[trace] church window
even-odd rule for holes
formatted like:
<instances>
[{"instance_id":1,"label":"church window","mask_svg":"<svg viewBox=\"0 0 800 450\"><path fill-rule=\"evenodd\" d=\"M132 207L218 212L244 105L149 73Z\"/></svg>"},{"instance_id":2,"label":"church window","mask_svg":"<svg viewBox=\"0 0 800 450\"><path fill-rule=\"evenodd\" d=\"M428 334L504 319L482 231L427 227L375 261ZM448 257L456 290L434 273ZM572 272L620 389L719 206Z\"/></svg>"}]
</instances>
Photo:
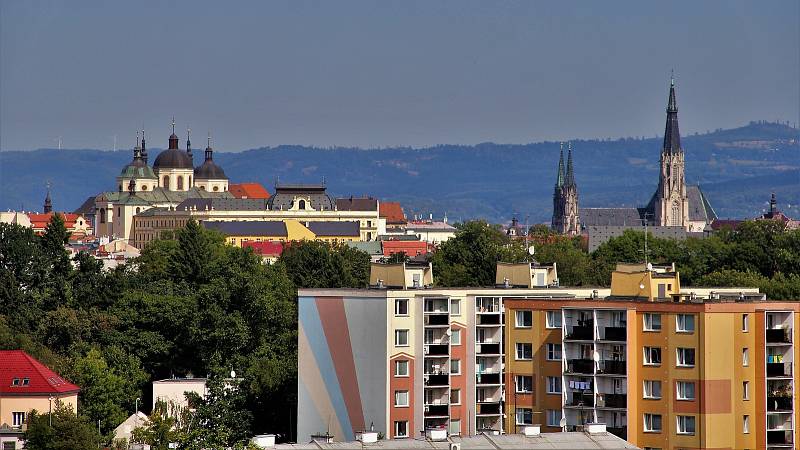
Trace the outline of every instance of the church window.
<instances>
[{"instance_id":1,"label":"church window","mask_svg":"<svg viewBox=\"0 0 800 450\"><path fill-rule=\"evenodd\" d=\"M206 190L205 186L200 186L200 189L204 191Z\"/></svg>"},{"instance_id":2,"label":"church window","mask_svg":"<svg viewBox=\"0 0 800 450\"><path fill-rule=\"evenodd\" d=\"M140 207L137 207L136 209L136 213L137 215L140 211Z\"/></svg>"},{"instance_id":3,"label":"church window","mask_svg":"<svg viewBox=\"0 0 800 450\"><path fill-rule=\"evenodd\" d=\"M298 209L303 210L307 209L306 208L306 204L305 200L300 200L298 203Z\"/></svg>"},{"instance_id":4,"label":"church window","mask_svg":"<svg viewBox=\"0 0 800 450\"><path fill-rule=\"evenodd\" d=\"M213 192L214 190L215 192L219 190L219 187L218 186L214 186L213 188Z\"/></svg>"},{"instance_id":5,"label":"church window","mask_svg":"<svg viewBox=\"0 0 800 450\"><path fill-rule=\"evenodd\" d=\"M178 190L182 190L183 188L183 176L180 176L180 174L177 178L177 188Z\"/></svg>"},{"instance_id":6,"label":"church window","mask_svg":"<svg viewBox=\"0 0 800 450\"><path fill-rule=\"evenodd\" d=\"M191 187L192 185L192 178L190 175L188 178L188 187Z\"/></svg>"},{"instance_id":7,"label":"church window","mask_svg":"<svg viewBox=\"0 0 800 450\"><path fill-rule=\"evenodd\" d=\"M163 187L167 189L169 189L169 176L166 176L166 174L163 178Z\"/></svg>"},{"instance_id":8,"label":"church window","mask_svg":"<svg viewBox=\"0 0 800 450\"><path fill-rule=\"evenodd\" d=\"M106 221L106 210L103 208L101 208L100 211L100 223L105 223Z\"/></svg>"},{"instance_id":9,"label":"church window","mask_svg":"<svg viewBox=\"0 0 800 450\"><path fill-rule=\"evenodd\" d=\"M143 185L141 189L144 191L146 191L148 189L147 185Z\"/></svg>"},{"instance_id":10,"label":"church window","mask_svg":"<svg viewBox=\"0 0 800 450\"><path fill-rule=\"evenodd\" d=\"M122 184L120 184L119 186L119 190L121 193L122 189Z\"/></svg>"}]
</instances>

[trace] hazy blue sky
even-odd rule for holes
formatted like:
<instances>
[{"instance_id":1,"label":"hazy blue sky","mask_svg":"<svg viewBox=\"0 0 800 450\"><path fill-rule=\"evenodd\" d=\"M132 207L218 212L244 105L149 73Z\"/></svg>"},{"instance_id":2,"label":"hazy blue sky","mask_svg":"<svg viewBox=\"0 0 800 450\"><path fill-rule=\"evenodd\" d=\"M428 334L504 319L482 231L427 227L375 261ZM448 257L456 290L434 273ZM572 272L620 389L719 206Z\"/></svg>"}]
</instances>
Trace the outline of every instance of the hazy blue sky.
<instances>
[{"instance_id":1,"label":"hazy blue sky","mask_svg":"<svg viewBox=\"0 0 800 450\"><path fill-rule=\"evenodd\" d=\"M119 148L131 148L137 128L146 127L150 146L165 146L173 113L183 136L187 125L194 129L194 147L202 146L207 128L212 131L217 149L232 150L287 144L382 146L493 142L512 143L586 137L651 136L662 133L670 69L675 68L682 133L740 125L754 119L798 121L800 102L800 14L797 0L777 1L480 2L202 1L59 1L3 0L0 4L0 150L54 147L59 135L67 148L110 148L116 134Z\"/></svg>"}]
</instances>

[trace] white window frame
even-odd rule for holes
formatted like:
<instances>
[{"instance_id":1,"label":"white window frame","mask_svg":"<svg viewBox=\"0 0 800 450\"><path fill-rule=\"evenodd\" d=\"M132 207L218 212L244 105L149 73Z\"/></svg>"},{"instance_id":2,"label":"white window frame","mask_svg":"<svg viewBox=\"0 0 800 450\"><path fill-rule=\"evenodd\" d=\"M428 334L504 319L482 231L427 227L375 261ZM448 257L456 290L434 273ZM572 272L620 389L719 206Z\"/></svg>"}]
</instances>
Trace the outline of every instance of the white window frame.
<instances>
[{"instance_id":1,"label":"white window frame","mask_svg":"<svg viewBox=\"0 0 800 450\"><path fill-rule=\"evenodd\" d=\"M743 381L742 384L742 397L743 401L748 401L750 400L749 391L749 381Z\"/></svg>"},{"instance_id":2,"label":"white window frame","mask_svg":"<svg viewBox=\"0 0 800 450\"><path fill-rule=\"evenodd\" d=\"M742 351L742 363L743 367L748 367L749 365L749 349L745 347Z\"/></svg>"},{"instance_id":3,"label":"white window frame","mask_svg":"<svg viewBox=\"0 0 800 450\"><path fill-rule=\"evenodd\" d=\"M409 437L408 430L408 421L395 421L395 432L394 437L397 438L405 438ZM404 434L400 434L399 426L400 424L404 424L405 432Z\"/></svg>"},{"instance_id":4,"label":"white window frame","mask_svg":"<svg viewBox=\"0 0 800 450\"><path fill-rule=\"evenodd\" d=\"M750 416L748 415L743 415L742 429L743 434L750 434L750 419L749 421Z\"/></svg>"},{"instance_id":5,"label":"white window frame","mask_svg":"<svg viewBox=\"0 0 800 450\"><path fill-rule=\"evenodd\" d=\"M453 316L461 316L461 300L459 299L450 299L450 315Z\"/></svg>"},{"instance_id":6,"label":"white window frame","mask_svg":"<svg viewBox=\"0 0 800 450\"><path fill-rule=\"evenodd\" d=\"M522 329L532 328L533 318L533 310L515 310L515 328L524 328ZM525 324L525 316L528 315L530 320L528 325ZM520 320L522 317L522 321Z\"/></svg>"},{"instance_id":7,"label":"white window frame","mask_svg":"<svg viewBox=\"0 0 800 450\"><path fill-rule=\"evenodd\" d=\"M409 361L407 360L395 360L395 368L394 373L395 377L409 377ZM403 375L399 369L401 366L405 367L405 372Z\"/></svg>"},{"instance_id":8,"label":"white window frame","mask_svg":"<svg viewBox=\"0 0 800 450\"><path fill-rule=\"evenodd\" d=\"M546 381L547 381L546 394L562 394L562 381L561 377L555 376L547 376ZM553 387L557 387L557 390L552 389Z\"/></svg>"},{"instance_id":9,"label":"white window frame","mask_svg":"<svg viewBox=\"0 0 800 450\"><path fill-rule=\"evenodd\" d=\"M405 317L409 316L409 300L407 299L395 299L395 309L394 313L395 317ZM398 312L401 304L405 306L405 313L402 313Z\"/></svg>"},{"instance_id":10,"label":"white window frame","mask_svg":"<svg viewBox=\"0 0 800 450\"><path fill-rule=\"evenodd\" d=\"M518 393L528 394L533 392L533 375L515 375L514 384L515 382L515 392ZM529 389L525 389L525 384L524 380L528 380ZM522 390L520 387L522 384Z\"/></svg>"},{"instance_id":11,"label":"white window frame","mask_svg":"<svg viewBox=\"0 0 800 450\"><path fill-rule=\"evenodd\" d=\"M692 401L696 400L696 385L694 382L686 381L676 381L676 399L680 401ZM687 390L691 384L691 396L688 395Z\"/></svg>"},{"instance_id":12,"label":"white window frame","mask_svg":"<svg viewBox=\"0 0 800 450\"><path fill-rule=\"evenodd\" d=\"M451 330L450 342L452 346L456 346L461 345L461 329L455 328Z\"/></svg>"},{"instance_id":13,"label":"white window frame","mask_svg":"<svg viewBox=\"0 0 800 450\"><path fill-rule=\"evenodd\" d=\"M546 311L546 329L562 329L562 314L560 310L556 310L554 311Z\"/></svg>"},{"instance_id":14,"label":"white window frame","mask_svg":"<svg viewBox=\"0 0 800 450\"><path fill-rule=\"evenodd\" d=\"M549 409L551 410L546 410L546 416L547 426L552 427L560 427L560 421L562 416L561 414L561 410L553 410Z\"/></svg>"},{"instance_id":15,"label":"white window frame","mask_svg":"<svg viewBox=\"0 0 800 450\"><path fill-rule=\"evenodd\" d=\"M395 347L409 347L409 339L410 333L408 329L398 329L396 330L395 331ZM405 336L405 344L401 344L400 341L400 336Z\"/></svg>"},{"instance_id":16,"label":"white window frame","mask_svg":"<svg viewBox=\"0 0 800 450\"><path fill-rule=\"evenodd\" d=\"M522 361L527 361L532 360L533 352L532 343L522 342L517 342L515 345L515 360ZM530 351L530 357L525 357L525 346L529 347ZM522 350L522 352L519 351Z\"/></svg>"},{"instance_id":17,"label":"white window frame","mask_svg":"<svg viewBox=\"0 0 800 450\"><path fill-rule=\"evenodd\" d=\"M643 320L643 331L648 332L661 332L662 328L661 314L655 313L644 313ZM658 328L654 327L654 323L653 321L654 317L658 319Z\"/></svg>"},{"instance_id":18,"label":"white window frame","mask_svg":"<svg viewBox=\"0 0 800 450\"><path fill-rule=\"evenodd\" d=\"M663 429L663 418L661 414L643 413L643 433L661 433ZM658 428L654 428L655 417L659 417L660 427Z\"/></svg>"},{"instance_id":19,"label":"white window frame","mask_svg":"<svg viewBox=\"0 0 800 450\"><path fill-rule=\"evenodd\" d=\"M676 314L676 333L694 333L696 329L696 316L693 314ZM687 328L688 318L691 318L691 329Z\"/></svg>"},{"instance_id":20,"label":"white window frame","mask_svg":"<svg viewBox=\"0 0 800 450\"><path fill-rule=\"evenodd\" d=\"M742 332L749 332L749 314L742 314Z\"/></svg>"},{"instance_id":21,"label":"white window frame","mask_svg":"<svg viewBox=\"0 0 800 450\"><path fill-rule=\"evenodd\" d=\"M662 384L660 380L643 380L643 399L662 399ZM655 395L655 386L658 386L658 395Z\"/></svg>"},{"instance_id":22,"label":"white window frame","mask_svg":"<svg viewBox=\"0 0 800 450\"><path fill-rule=\"evenodd\" d=\"M683 435L694 435L696 432L696 420L695 416L677 415L676 418L676 434ZM688 432L687 430L689 423L691 423L693 430Z\"/></svg>"},{"instance_id":23,"label":"white window frame","mask_svg":"<svg viewBox=\"0 0 800 450\"><path fill-rule=\"evenodd\" d=\"M680 347L676 349L676 367L687 368L695 367L696 361L696 350L693 348L688 348ZM687 356L690 351L693 355L694 362L690 364L686 362Z\"/></svg>"},{"instance_id":24,"label":"white window frame","mask_svg":"<svg viewBox=\"0 0 800 450\"><path fill-rule=\"evenodd\" d=\"M451 359L450 362L450 375L460 375L461 373L461 360L459 359ZM455 368L458 370L454 370L454 366L455 364Z\"/></svg>"},{"instance_id":25,"label":"white window frame","mask_svg":"<svg viewBox=\"0 0 800 450\"><path fill-rule=\"evenodd\" d=\"M394 393L394 406L397 407L409 407L409 391L407 390L395 390ZM400 401L401 397L398 397L402 395L405 394L405 404L401 403Z\"/></svg>"},{"instance_id":26,"label":"white window frame","mask_svg":"<svg viewBox=\"0 0 800 450\"><path fill-rule=\"evenodd\" d=\"M450 395L449 399L451 405L461 405L461 397L460 393L461 391L460 387L455 389L451 389L450 391ZM455 400L457 401L453 401L453 398L455 394Z\"/></svg>"},{"instance_id":27,"label":"white window frame","mask_svg":"<svg viewBox=\"0 0 800 450\"><path fill-rule=\"evenodd\" d=\"M660 366L663 360L662 355L661 347L654 347L645 346L643 349L643 364L647 366ZM653 361L652 355L654 350L658 350L659 357L659 361L657 363Z\"/></svg>"},{"instance_id":28,"label":"white window frame","mask_svg":"<svg viewBox=\"0 0 800 450\"><path fill-rule=\"evenodd\" d=\"M25 423L27 414L24 412L23 412L16 411L12 412L12 427L18 428L23 426Z\"/></svg>"},{"instance_id":29,"label":"white window frame","mask_svg":"<svg viewBox=\"0 0 800 450\"><path fill-rule=\"evenodd\" d=\"M546 361L561 361L562 357L562 353L563 349L561 344L553 343L547 343Z\"/></svg>"},{"instance_id":30,"label":"white window frame","mask_svg":"<svg viewBox=\"0 0 800 450\"><path fill-rule=\"evenodd\" d=\"M461 419L451 419L448 426L448 434L451 436L456 436L460 435L461 431ZM456 428L456 432L453 431L454 428ZM453 426L457 424L457 426Z\"/></svg>"},{"instance_id":31,"label":"white window frame","mask_svg":"<svg viewBox=\"0 0 800 450\"><path fill-rule=\"evenodd\" d=\"M532 408L516 408L515 413L515 421L516 425L520 426L533 425L533 412ZM526 419L526 411L529 421L525 421ZM522 416L522 421L520 421L520 416Z\"/></svg>"}]
</instances>

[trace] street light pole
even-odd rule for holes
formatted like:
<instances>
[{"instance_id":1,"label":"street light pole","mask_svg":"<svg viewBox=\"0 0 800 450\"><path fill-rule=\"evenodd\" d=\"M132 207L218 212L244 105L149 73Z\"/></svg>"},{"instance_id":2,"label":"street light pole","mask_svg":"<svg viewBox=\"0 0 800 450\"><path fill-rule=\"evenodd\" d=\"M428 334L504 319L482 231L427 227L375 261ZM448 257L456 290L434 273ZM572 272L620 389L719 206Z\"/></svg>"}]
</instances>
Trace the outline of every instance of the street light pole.
<instances>
[{"instance_id":1,"label":"street light pole","mask_svg":"<svg viewBox=\"0 0 800 450\"><path fill-rule=\"evenodd\" d=\"M53 396L49 396L48 401L49 399L49 426L52 427L52 403L54 399L54 397Z\"/></svg>"}]
</instances>

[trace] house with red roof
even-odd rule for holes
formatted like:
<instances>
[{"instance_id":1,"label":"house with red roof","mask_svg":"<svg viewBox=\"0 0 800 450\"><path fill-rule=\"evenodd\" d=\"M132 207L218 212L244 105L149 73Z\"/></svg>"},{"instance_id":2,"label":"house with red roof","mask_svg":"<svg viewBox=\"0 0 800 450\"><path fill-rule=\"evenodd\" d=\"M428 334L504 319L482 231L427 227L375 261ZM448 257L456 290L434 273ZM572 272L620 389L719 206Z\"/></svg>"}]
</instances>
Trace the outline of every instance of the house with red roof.
<instances>
[{"instance_id":1,"label":"house with red roof","mask_svg":"<svg viewBox=\"0 0 800 450\"><path fill-rule=\"evenodd\" d=\"M282 242L274 241L264 241L260 242L252 241L248 241L241 244L243 248L252 248L254 253L262 257L263 261L269 264L274 264L280 256L284 248Z\"/></svg>"},{"instance_id":2,"label":"house with red roof","mask_svg":"<svg viewBox=\"0 0 800 450\"><path fill-rule=\"evenodd\" d=\"M70 233L71 239L78 239L92 234L92 229L89 221L79 214L58 212L50 212L42 214L32 213L27 214L35 234L43 234L47 226L54 214L59 214L64 221L66 230Z\"/></svg>"},{"instance_id":3,"label":"house with red roof","mask_svg":"<svg viewBox=\"0 0 800 450\"><path fill-rule=\"evenodd\" d=\"M259 183L235 183L229 185L229 191L234 197L242 199L268 199L270 196L269 192Z\"/></svg>"},{"instance_id":4,"label":"house with red roof","mask_svg":"<svg viewBox=\"0 0 800 450\"><path fill-rule=\"evenodd\" d=\"M49 413L55 406L56 402L60 401L77 413L77 398L80 388L66 380L46 366L22 350L0 350L0 427L15 429L21 429L30 411L35 410L42 413Z\"/></svg>"}]
</instances>

